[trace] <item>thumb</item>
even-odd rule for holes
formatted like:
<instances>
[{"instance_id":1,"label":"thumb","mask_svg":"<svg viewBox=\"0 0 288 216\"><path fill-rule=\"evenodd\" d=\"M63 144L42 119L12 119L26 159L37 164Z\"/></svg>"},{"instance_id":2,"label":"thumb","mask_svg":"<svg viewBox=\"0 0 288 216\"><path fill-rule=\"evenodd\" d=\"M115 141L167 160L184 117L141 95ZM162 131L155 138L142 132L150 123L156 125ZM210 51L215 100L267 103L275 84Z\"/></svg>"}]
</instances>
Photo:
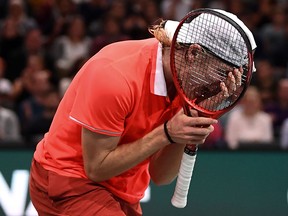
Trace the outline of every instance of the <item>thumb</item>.
<instances>
[{"instance_id":1,"label":"thumb","mask_svg":"<svg viewBox=\"0 0 288 216\"><path fill-rule=\"evenodd\" d=\"M198 117L199 115L197 110L191 108L189 109L191 117Z\"/></svg>"}]
</instances>

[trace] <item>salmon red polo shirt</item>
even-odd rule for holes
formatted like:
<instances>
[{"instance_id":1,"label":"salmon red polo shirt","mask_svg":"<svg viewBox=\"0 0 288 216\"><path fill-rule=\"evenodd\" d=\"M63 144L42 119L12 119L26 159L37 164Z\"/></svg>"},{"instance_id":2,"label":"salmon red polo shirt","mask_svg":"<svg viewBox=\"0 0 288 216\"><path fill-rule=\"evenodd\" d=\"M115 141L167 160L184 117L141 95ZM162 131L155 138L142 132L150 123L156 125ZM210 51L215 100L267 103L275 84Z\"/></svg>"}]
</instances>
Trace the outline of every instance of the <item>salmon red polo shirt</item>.
<instances>
[{"instance_id":1,"label":"salmon red polo shirt","mask_svg":"<svg viewBox=\"0 0 288 216\"><path fill-rule=\"evenodd\" d=\"M81 142L81 128L84 127L94 132L112 136L120 136L119 146L137 140L173 116L179 109L179 100L175 99L172 104L168 99L162 64L162 51L161 46L157 40L153 38L137 41L125 41L112 44L104 48L84 64L71 83L58 107L49 131L39 143L33 157L46 169L68 177L87 178L84 169ZM117 196L130 203L136 203L143 197L150 180L148 169L149 158L131 169L106 181L100 183Z\"/></svg>"}]
</instances>

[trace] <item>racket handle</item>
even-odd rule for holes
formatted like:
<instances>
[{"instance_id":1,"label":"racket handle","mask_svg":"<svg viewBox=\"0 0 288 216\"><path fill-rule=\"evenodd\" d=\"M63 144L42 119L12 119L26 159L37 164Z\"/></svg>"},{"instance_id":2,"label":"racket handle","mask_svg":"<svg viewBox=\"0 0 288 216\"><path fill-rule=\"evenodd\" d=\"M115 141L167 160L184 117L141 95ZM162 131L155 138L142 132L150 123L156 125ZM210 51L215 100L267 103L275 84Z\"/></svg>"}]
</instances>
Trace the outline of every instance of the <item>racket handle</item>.
<instances>
[{"instance_id":1,"label":"racket handle","mask_svg":"<svg viewBox=\"0 0 288 216\"><path fill-rule=\"evenodd\" d=\"M196 159L196 150L194 155L190 155L185 152L183 155L177 180L176 185L173 196L171 200L172 205L175 207L179 208L183 208L186 206L187 202L187 197L189 189L193 171Z\"/></svg>"}]
</instances>

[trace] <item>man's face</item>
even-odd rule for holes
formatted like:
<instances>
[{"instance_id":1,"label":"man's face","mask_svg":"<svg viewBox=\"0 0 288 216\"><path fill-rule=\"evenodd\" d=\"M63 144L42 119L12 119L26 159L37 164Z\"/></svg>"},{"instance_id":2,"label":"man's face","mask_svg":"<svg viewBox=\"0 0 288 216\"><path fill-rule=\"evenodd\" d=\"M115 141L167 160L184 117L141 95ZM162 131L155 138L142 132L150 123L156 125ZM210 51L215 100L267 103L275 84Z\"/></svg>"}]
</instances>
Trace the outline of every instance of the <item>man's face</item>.
<instances>
[{"instance_id":1,"label":"man's face","mask_svg":"<svg viewBox=\"0 0 288 216\"><path fill-rule=\"evenodd\" d=\"M176 52L175 58L181 58L175 61L178 62L182 62L176 66L176 70L180 75L178 76L186 79L190 79L190 84L193 84L194 86L201 85L205 85L211 83L219 82L223 81L227 78L228 72L233 70L233 67L225 63L220 59L216 57L211 53L207 50L197 44L192 44L189 48L185 48Z\"/></svg>"}]
</instances>

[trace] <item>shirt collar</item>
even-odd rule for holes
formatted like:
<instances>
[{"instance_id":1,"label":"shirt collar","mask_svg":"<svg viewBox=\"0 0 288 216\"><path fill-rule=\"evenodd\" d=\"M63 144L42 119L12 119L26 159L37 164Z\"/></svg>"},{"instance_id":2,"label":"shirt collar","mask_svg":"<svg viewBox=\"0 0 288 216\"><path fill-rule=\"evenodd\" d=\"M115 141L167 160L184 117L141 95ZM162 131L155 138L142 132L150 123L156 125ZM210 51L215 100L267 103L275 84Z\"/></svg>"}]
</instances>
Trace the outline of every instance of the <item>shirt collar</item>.
<instances>
[{"instance_id":1,"label":"shirt collar","mask_svg":"<svg viewBox=\"0 0 288 216\"><path fill-rule=\"evenodd\" d=\"M167 96L167 88L164 75L162 59L162 47L161 43L158 43L158 45L156 57L155 70L154 68L152 69L151 78L151 92L156 95L161 96ZM154 70L156 71L153 71Z\"/></svg>"}]
</instances>

